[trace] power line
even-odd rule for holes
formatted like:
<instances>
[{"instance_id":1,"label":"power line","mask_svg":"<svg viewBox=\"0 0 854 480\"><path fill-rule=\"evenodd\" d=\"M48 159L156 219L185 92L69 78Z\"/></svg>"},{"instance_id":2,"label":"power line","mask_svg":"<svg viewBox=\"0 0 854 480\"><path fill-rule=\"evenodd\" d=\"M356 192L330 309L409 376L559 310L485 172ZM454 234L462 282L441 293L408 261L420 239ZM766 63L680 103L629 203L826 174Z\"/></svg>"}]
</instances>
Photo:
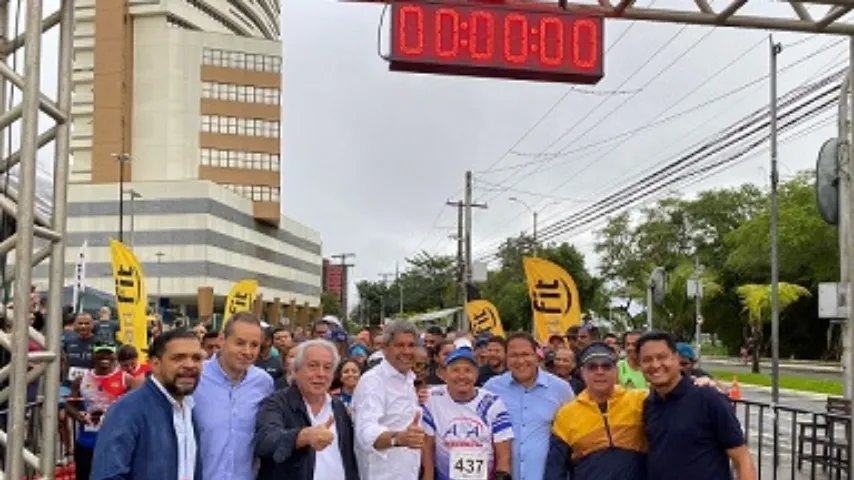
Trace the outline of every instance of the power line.
<instances>
[{"instance_id":1,"label":"power line","mask_svg":"<svg viewBox=\"0 0 854 480\"><path fill-rule=\"evenodd\" d=\"M746 125L740 125L730 129L726 136L715 135L712 140L690 154L680 158L629 187L615 193L587 208L545 228L542 237L545 241L556 237L589 221L612 213L617 209L633 203L642 198L691 177L711 170L741 157L766 141L761 134L768 127L769 119L755 127L756 119L750 119ZM801 114L783 123L781 129L787 129L833 106L839 87L835 87L819 93L782 114L778 118L785 119L797 113ZM685 173L688 168L694 166L727 148L735 146L759 132L759 138L744 146L735 154ZM699 159L694 158L698 153L704 153ZM744 129L750 129L745 134ZM676 177L672 175L682 173ZM791 100L786 105L791 105ZM686 165L689 160L694 160Z\"/></svg>"},{"instance_id":2,"label":"power line","mask_svg":"<svg viewBox=\"0 0 854 480\"><path fill-rule=\"evenodd\" d=\"M734 94L747 89L761 82L769 76L767 74L759 78L706 102L674 115L665 119L657 120L659 124L677 116L681 116L709 105ZM815 54L837 45L844 40L835 40L823 46L818 50L807 55L782 68L780 72L787 70L814 57ZM635 130L619 134L613 139L607 139L599 143L606 143L626 136L630 136L640 131L647 129L649 127L643 126ZM685 135L689 135L698 130L704 128L713 119L728 112L724 110L716 115L700 124L694 129ZM550 190L547 194L553 193L568 182L565 182L560 185ZM579 148L578 150L592 147L594 144L590 144ZM509 223L523 215L521 214L514 216ZM786 95L791 95L796 93L800 90L796 89ZM758 114L764 110L759 108L753 115ZM801 86L808 84L805 81ZM820 69L817 73L821 73Z\"/></svg>"}]
</instances>

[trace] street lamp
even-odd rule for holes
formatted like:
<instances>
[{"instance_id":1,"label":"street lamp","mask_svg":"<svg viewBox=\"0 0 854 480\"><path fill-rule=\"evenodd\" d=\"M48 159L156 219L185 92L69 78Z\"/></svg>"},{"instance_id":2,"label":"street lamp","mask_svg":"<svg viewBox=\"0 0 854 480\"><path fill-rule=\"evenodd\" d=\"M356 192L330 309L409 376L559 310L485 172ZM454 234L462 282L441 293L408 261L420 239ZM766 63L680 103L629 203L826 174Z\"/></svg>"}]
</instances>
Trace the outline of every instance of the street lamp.
<instances>
[{"instance_id":1,"label":"street lamp","mask_svg":"<svg viewBox=\"0 0 854 480\"><path fill-rule=\"evenodd\" d=\"M132 159L128 153L122 153L120 154L112 154L112 157L118 162L119 168L119 206L118 221L119 219L118 237L119 241L123 242L123 220L124 186L124 164Z\"/></svg>"},{"instance_id":2,"label":"street lamp","mask_svg":"<svg viewBox=\"0 0 854 480\"><path fill-rule=\"evenodd\" d=\"M543 206L538 212L525 202L517 197L513 196L508 198L508 200L523 205L532 214L533 220L533 233L534 249L533 254L535 258L538 254L538 215L543 211L550 206L559 204L561 202L555 201L551 202Z\"/></svg>"},{"instance_id":3,"label":"street lamp","mask_svg":"<svg viewBox=\"0 0 854 480\"><path fill-rule=\"evenodd\" d=\"M138 198L142 198L142 195L133 189L124 190L124 194L130 196L130 212L131 216L130 225L130 246L132 250L134 246L135 220L135 213L134 200Z\"/></svg>"}]
</instances>

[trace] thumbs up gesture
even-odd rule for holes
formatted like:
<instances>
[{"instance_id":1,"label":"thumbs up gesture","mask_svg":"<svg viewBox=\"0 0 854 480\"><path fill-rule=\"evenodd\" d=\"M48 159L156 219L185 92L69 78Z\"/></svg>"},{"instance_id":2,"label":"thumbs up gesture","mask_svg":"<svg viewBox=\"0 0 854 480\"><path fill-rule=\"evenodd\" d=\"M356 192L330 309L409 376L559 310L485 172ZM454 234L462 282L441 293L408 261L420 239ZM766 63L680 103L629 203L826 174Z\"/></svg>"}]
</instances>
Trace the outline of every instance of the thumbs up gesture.
<instances>
[{"instance_id":1,"label":"thumbs up gesture","mask_svg":"<svg viewBox=\"0 0 854 480\"><path fill-rule=\"evenodd\" d=\"M420 409L418 409L415 414L413 420L405 430L399 434L399 443L402 445L412 449L420 449L424 443L425 433L420 424L422 413Z\"/></svg>"},{"instance_id":2,"label":"thumbs up gesture","mask_svg":"<svg viewBox=\"0 0 854 480\"><path fill-rule=\"evenodd\" d=\"M334 415L330 415L329 419L325 422L312 427L307 428L302 431L300 435L304 435L305 441L311 448L317 451L321 451L330 445L335 439L334 433L335 423L335 419Z\"/></svg>"}]
</instances>

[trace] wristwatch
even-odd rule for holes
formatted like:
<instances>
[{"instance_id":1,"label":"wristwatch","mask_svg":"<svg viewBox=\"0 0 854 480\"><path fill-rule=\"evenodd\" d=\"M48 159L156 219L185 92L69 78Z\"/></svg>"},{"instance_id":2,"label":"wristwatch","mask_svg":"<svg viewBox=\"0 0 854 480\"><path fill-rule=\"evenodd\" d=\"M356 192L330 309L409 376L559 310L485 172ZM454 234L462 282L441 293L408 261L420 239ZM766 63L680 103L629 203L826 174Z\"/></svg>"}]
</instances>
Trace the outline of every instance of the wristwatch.
<instances>
[{"instance_id":1,"label":"wristwatch","mask_svg":"<svg viewBox=\"0 0 854 480\"><path fill-rule=\"evenodd\" d=\"M391 438L391 445L392 447L396 447L398 446L397 435L398 435L397 432L393 432Z\"/></svg>"}]
</instances>

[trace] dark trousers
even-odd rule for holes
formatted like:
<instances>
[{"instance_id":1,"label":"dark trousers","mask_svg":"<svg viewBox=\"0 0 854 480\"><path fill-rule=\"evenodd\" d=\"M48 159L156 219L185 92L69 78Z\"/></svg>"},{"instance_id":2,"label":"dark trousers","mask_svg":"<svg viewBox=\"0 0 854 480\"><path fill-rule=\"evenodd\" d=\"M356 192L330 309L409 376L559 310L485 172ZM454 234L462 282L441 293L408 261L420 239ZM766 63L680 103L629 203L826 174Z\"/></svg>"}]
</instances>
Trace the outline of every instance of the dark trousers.
<instances>
[{"instance_id":1,"label":"dark trousers","mask_svg":"<svg viewBox=\"0 0 854 480\"><path fill-rule=\"evenodd\" d=\"M78 443L75 443L74 450L74 457L76 476L76 480L90 480L93 456L94 454L94 449L82 446Z\"/></svg>"}]
</instances>

